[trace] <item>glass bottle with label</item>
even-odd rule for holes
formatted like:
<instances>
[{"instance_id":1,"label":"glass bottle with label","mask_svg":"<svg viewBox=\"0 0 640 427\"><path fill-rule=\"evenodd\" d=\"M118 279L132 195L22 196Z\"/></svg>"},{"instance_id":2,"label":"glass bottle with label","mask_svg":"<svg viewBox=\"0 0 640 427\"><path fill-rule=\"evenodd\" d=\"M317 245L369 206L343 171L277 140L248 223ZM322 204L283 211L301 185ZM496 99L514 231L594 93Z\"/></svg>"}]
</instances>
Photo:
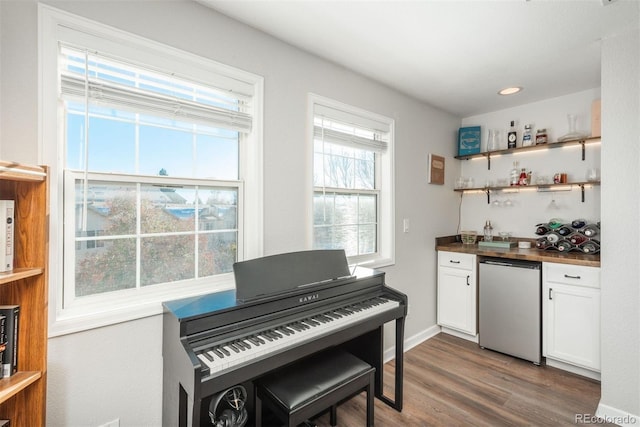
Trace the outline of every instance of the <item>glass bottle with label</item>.
<instances>
[{"instance_id":1,"label":"glass bottle with label","mask_svg":"<svg viewBox=\"0 0 640 427\"><path fill-rule=\"evenodd\" d=\"M510 186L514 186L518 185L519 178L518 163L516 160L514 163L513 161L513 168L510 173Z\"/></svg>"},{"instance_id":2,"label":"glass bottle with label","mask_svg":"<svg viewBox=\"0 0 640 427\"><path fill-rule=\"evenodd\" d=\"M517 133L515 127L515 122L511 120L510 125L510 126L507 137L508 144L508 148L510 149L512 148L516 148L517 137Z\"/></svg>"},{"instance_id":3,"label":"glass bottle with label","mask_svg":"<svg viewBox=\"0 0 640 427\"><path fill-rule=\"evenodd\" d=\"M522 147L534 145L533 144L531 128L531 125L527 124L524 131L522 141Z\"/></svg>"}]
</instances>

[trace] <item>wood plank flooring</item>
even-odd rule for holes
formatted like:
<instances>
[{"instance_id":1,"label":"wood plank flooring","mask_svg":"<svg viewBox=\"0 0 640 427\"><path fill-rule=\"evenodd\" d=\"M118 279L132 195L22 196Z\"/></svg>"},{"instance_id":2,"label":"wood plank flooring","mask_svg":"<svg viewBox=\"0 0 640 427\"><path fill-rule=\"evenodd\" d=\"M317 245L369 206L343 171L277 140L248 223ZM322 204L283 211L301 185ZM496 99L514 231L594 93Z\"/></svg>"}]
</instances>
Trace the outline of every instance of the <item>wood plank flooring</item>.
<instances>
[{"instance_id":1,"label":"wood plank flooring","mask_svg":"<svg viewBox=\"0 0 640 427\"><path fill-rule=\"evenodd\" d=\"M375 423L378 427L421 426L557 426L582 424L576 421L577 414L594 415L600 396L600 383L548 366L536 366L529 362L488 350L480 349L477 344L445 334L439 334L405 353L404 394L404 407L401 414L376 399L375 408ZM365 422L365 400L364 393L338 407L338 425L342 427L364 426ZM393 361L385 365L385 389L392 386ZM319 427L330 426L328 414L315 421ZM393 396L390 388L386 395Z\"/></svg>"}]
</instances>

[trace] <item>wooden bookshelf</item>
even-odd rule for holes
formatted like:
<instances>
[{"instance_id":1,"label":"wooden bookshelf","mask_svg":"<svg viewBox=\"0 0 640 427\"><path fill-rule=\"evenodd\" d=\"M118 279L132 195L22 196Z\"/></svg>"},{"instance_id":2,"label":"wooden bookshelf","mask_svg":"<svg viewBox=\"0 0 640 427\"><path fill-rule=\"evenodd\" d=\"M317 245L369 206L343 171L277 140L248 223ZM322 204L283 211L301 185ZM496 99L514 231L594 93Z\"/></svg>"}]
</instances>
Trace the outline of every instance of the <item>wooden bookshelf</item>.
<instances>
[{"instance_id":1,"label":"wooden bookshelf","mask_svg":"<svg viewBox=\"0 0 640 427\"><path fill-rule=\"evenodd\" d=\"M0 200L15 200L14 223L14 270L0 274L0 304L20 304L19 338L18 343L18 372L11 376L0 379L0 419L9 419L12 426L44 426L46 421L46 401L48 290L47 270L48 250L49 205L48 196L48 171L46 167L32 166L9 162L0 161Z\"/></svg>"}]
</instances>

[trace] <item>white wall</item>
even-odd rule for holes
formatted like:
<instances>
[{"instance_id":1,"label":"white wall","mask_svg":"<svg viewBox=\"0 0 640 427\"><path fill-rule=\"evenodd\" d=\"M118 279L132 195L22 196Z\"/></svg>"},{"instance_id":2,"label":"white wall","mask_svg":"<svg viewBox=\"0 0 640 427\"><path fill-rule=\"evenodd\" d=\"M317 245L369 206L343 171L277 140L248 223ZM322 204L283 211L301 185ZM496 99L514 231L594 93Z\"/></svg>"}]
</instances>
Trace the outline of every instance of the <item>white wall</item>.
<instances>
[{"instance_id":1,"label":"white wall","mask_svg":"<svg viewBox=\"0 0 640 427\"><path fill-rule=\"evenodd\" d=\"M602 338L601 358L602 362L602 393L599 411L602 415L616 416L635 415L635 423L632 419L627 425L637 425L640 420L640 207L640 174L640 122L640 33L637 29L633 32L604 40L602 51L603 146L602 151L602 178L605 183L602 200L602 227L616 235L616 239L605 239L602 248L601 330ZM636 15L640 14L640 5L636 3Z\"/></svg>"},{"instance_id":2,"label":"white wall","mask_svg":"<svg viewBox=\"0 0 640 427\"><path fill-rule=\"evenodd\" d=\"M500 231L509 231L518 237L535 237L535 225L548 221L552 218L560 218L569 222L578 218L584 218L590 221L600 221L601 187L585 188L585 203L581 202L581 195L578 187L571 191L541 192L523 190L517 193L499 192L491 195L491 201L499 200L500 205L488 204L486 194L464 194L462 201L461 229L481 232L486 219L491 220L496 234ZM524 125L531 124L534 135L537 128L546 128L549 133L549 140L554 141L568 132L567 113L578 115L577 128L589 136L591 132L591 102L600 98L600 88L589 90L508 109L466 118L462 122L464 126L480 125L482 129L482 151L486 151L488 129L499 129L503 140L501 148L506 148L506 132L511 120L516 120L519 146ZM556 172L567 172L569 181L575 182L586 181L585 174L588 168L600 168L600 144L586 145L585 161L581 160L581 146L576 146L492 157L489 171L486 159L476 159L462 162L461 174L466 178L473 178L477 187L483 187L488 180L497 185L499 179L508 180L514 161L518 162L520 167L532 172L532 181L544 176L550 181ZM507 200L511 200L512 206L504 206Z\"/></svg>"},{"instance_id":3,"label":"white wall","mask_svg":"<svg viewBox=\"0 0 640 427\"><path fill-rule=\"evenodd\" d=\"M396 122L395 180L396 186L396 265L386 269L388 283L409 295L410 303L406 337L412 337L435 325L435 262L434 237L455 233L456 195L451 190L454 177L459 174L459 164L452 159L459 119L274 39L190 1L152 2L128 1L110 2L96 1L82 2L45 2L61 9L264 76L265 80L264 138L265 255L308 248L308 227L310 172L307 167L311 153L305 144L306 96L312 92L394 118ZM157 316L141 320L49 339L48 403L47 426L94 426L119 418L122 426L160 425L161 411L162 339L161 318ZM0 158L39 164L37 76L37 7L34 0L0 3L2 22L2 89L0 126L4 140ZM426 184L427 155L431 152L447 156L445 187ZM401 226L403 217L410 219L411 229L405 235Z\"/></svg>"}]
</instances>

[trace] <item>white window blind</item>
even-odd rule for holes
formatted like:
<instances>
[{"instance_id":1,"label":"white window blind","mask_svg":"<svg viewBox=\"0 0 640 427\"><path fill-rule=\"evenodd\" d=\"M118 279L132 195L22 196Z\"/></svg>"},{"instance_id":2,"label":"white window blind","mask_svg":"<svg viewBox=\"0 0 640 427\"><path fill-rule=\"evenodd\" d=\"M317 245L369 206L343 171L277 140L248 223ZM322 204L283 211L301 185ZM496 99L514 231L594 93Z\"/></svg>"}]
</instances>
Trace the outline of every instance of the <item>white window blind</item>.
<instances>
[{"instance_id":1,"label":"white window blind","mask_svg":"<svg viewBox=\"0 0 640 427\"><path fill-rule=\"evenodd\" d=\"M72 100L139 113L192 122L247 133L251 131L253 117L247 112L251 95L214 88L168 74L138 67L133 68L125 64L96 52L61 45L59 62L61 69L61 94L64 100Z\"/></svg>"},{"instance_id":2,"label":"white window blind","mask_svg":"<svg viewBox=\"0 0 640 427\"><path fill-rule=\"evenodd\" d=\"M384 152L388 147L389 133L390 129L388 124L380 122L348 112L325 106L316 106L314 113L314 138L330 143L338 144L377 152Z\"/></svg>"}]
</instances>

